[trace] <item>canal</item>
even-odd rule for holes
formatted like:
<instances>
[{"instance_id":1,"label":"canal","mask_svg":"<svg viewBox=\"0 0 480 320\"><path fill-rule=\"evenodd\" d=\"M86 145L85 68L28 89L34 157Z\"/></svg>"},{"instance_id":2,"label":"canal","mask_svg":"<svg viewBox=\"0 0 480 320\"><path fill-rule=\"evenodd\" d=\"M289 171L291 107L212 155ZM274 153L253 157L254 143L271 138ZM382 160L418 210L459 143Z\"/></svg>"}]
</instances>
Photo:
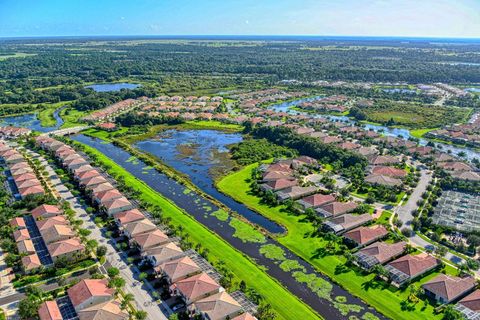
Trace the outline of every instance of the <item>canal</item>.
<instances>
[{"instance_id":1,"label":"canal","mask_svg":"<svg viewBox=\"0 0 480 320\"><path fill-rule=\"evenodd\" d=\"M214 203L187 189L176 181L148 167L141 161L132 157L129 153L118 147L100 140L82 135L77 135L72 139L90 146L109 156L114 161L123 167L136 177L173 202L192 216L198 221L217 234L234 247L253 259L260 265L264 265L268 274L279 281L290 291L310 306L326 319L346 319L350 316L362 317L366 312L381 319L387 319L362 301L314 270L312 266L275 241L265 237L259 237L255 239L245 238L238 236L240 223L240 229L249 226L245 223L232 216L220 217L219 209ZM268 258L263 251L275 247L283 252L285 260L295 264L297 271L284 268L277 261ZM245 226L241 227L242 222Z\"/></svg>"}]
</instances>

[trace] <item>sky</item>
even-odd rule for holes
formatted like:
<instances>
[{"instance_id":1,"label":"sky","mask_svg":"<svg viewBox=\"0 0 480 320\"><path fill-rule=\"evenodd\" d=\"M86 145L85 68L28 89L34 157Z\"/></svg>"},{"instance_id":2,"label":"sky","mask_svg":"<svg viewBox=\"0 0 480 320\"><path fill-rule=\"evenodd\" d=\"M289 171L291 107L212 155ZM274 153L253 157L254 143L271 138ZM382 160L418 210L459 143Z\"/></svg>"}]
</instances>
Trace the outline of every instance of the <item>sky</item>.
<instances>
[{"instance_id":1,"label":"sky","mask_svg":"<svg viewBox=\"0 0 480 320\"><path fill-rule=\"evenodd\" d=\"M129 35L315 35L338 36L383 36L480 38L480 0L0 0L0 37L50 36Z\"/></svg>"}]
</instances>

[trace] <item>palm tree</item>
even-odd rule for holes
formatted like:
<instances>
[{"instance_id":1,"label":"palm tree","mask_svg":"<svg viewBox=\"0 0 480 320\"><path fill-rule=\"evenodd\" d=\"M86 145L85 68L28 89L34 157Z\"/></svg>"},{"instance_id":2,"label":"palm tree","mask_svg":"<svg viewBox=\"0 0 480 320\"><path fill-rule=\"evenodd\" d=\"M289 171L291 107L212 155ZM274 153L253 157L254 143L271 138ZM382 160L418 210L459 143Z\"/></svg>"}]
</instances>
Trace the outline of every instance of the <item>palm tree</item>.
<instances>
[{"instance_id":1,"label":"palm tree","mask_svg":"<svg viewBox=\"0 0 480 320\"><path fill-rule=\"evenodd\" d=\"M121 303L121 307L122 309L126 309L126 308L134 299L134 298L133 294L129 293L128 293L123 296L123 299Z\"/></svg>"}]
</instances>

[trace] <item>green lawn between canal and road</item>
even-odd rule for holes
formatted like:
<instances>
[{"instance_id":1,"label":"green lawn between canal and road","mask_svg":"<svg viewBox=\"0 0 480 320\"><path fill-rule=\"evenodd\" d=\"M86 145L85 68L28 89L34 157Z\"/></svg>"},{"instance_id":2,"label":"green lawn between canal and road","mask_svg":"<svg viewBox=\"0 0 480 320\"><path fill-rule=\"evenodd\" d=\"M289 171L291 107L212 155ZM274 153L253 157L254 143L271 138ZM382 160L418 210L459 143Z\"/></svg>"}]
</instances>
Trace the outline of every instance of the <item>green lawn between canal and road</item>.
<instances>
[{"instance_id":1,"label":"green lawn between canal and road","mask_svg":"<svg viewBox=\"0 0 480 320\"><path fill-rule=\"evenodd\" d=\"M109 172L125 178L125 183L141 193L140 199L149 204L161 206L164 215L171 218L171 222L177 226L181 225L190 236L190 240L201 245L209 250L209 256L213 260L222 260L235 276L237 281L244 280L248 287L254 288L259 294L261 294L277 313L280 319L300 319L304 320L311 319L322 319L312 309L297 298L275 280L269 276L257 265L241 253L232 247L217 235L209 230L170 201L131 174L118 164L94 148L83 144L85 150L94 154L98 157L98 161L110 167Z\"/></svg>"},{"instance_id":2,"label":"green lawn between canal and road","mask_svg":"<svg viewBox=\"0 0 480 320\"><path fill-rule=\"evenodd\" d=\"M249 181L252 171L258 164L252 164L221 179L216 185L219 190L274 221L286 227L288 231L287 235L278 237L278 241L314 266L320 271L327 275L349 291L374 307L383 314L393 319L403 320L420 319L441 319L443 315L435 314L434 307L421 301L413 305L413 310L402 310L402 303L406 302L410 293L409 289L403 290L396 290L392 288L386 288L379 282L374 282L374 274L364 275L351 270L343 273L336 273L336 267L345 263L343 256L333 255L318 258L314 257L316 250L325 246L327 242L319 238L311 238L307 236L315 229L310 223L302 222L302 216L289 215L282 211L283 206L271 207L261 203L259 197L251 194ZM439 273L432 273L413 284L417 287L435 276ZM456 270L448 265L445 270L450 274L456 274Z\"/></svg>"}]
</instances>

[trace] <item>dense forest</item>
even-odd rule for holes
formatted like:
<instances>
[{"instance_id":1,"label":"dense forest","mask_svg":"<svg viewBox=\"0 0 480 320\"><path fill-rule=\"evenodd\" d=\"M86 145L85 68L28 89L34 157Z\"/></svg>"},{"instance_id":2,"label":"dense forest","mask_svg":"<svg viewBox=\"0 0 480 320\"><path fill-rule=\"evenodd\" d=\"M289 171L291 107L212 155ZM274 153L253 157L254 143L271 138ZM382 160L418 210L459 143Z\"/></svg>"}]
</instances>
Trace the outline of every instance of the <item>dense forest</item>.
<instances>
[{"instance_id":1,"label":"dense forest","mask_svg":"<svg viewBox=\"0 0 480 320\"><path fill-rule=\"evenodd\" d=\"M32 103L51 99L41 98L51 92L32 92L31 88L43 88L68 85L72 87L70 92L64 92L65 97L57 97L61 100L71 100L82 91L77 85L86 83L111 81L125 78L156 82L161 90L187 90L195 88L222 88L234 86L264 84L271 85L282 79L315 80L347 80L380 82L385 81L406 81L412 83L429 82L480 82L480 57L475 54L480 45L466 42L453 44L420 42L403 43L399 41L305 41L217 41L171 40L165 41L90 39L37 40L4 40L0 42L0 55L5 56L22 53L25 57L0 59L0 78L9 80L0 83L0 91L8 93L2 98L2 103ZM18 101L18 94L25 96L24 100Z\"/></svg>"}]
</instances>

